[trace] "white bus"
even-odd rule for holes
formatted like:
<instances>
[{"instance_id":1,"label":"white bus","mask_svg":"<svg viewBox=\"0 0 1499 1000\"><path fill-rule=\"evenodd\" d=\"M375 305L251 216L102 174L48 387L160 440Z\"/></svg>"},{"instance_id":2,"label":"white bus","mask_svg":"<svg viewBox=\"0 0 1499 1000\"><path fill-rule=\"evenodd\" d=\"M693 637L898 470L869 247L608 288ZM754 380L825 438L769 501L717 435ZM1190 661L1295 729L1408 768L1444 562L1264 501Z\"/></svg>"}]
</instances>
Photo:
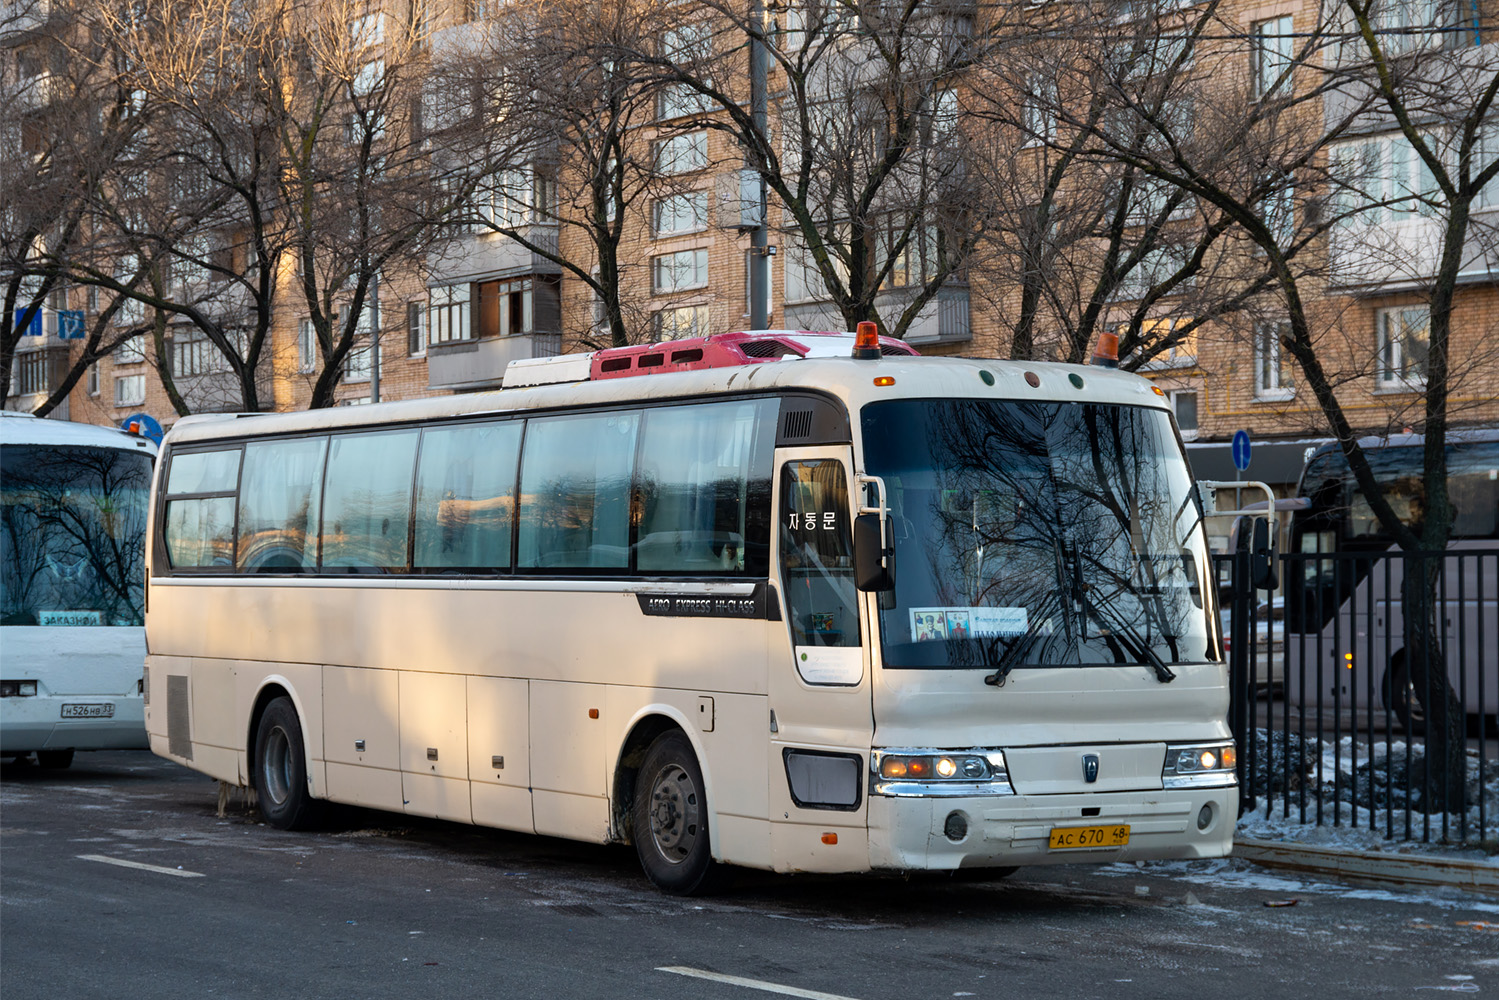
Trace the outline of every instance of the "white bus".
<instances>
[{"instance_id":1,"label":"white bus","mask_svg":"<svg viewBox=\"0 0 1499 1000\"><path fill-rule=\"evenodd\" d=\"M1378 520L1337 444L1324 445L1309 457L1293 501L1286 570L1284 639L1288 702L1305 708L1388 711L1409 732L1424 733L1429 693L1407 665L1402 586L1406 570L1440 561L1437 583L1439 643L1448 666L1448 680L1464 713L1478 720L1499 715L1499 657L1492 651L1499 638L1499 427L1450 431L1446 451L1448 493L1454 516L1446 553L1406 556ZM1360 440L1375 477L1401 521L1418 529L1425 509L1423 475L1424 437L1408 434Z\"/></svg>"},{"instance_id":2,"label":"white bus","mask_svg":"<svg viewBox=\"0 0 1499 1000\"><path fill-rule=\"evenodd\" d=\"M725 863L784 872L1004 869L1026 864L1224 856L1230 849L1238 796L1212 578L1196 494L1166 400L1143 379L1103 368L911 357L903 346L877 349L872 324L855 358L852 335L741 334L738 367L697 345L665 344L531 366L502 391L306 413L181 419L166 439L155 485L149 573L147 723L154 751L233 785L253 785L266 820L288 829L312 822L322 800L595 842L633 842L649 879L671 893L701 892Z\"/></svg>"},{"instance_id":3,"label":"white bus","mask_svg":"<svg viewBox=\"0 0 1499 1000\"><path fill-rule=\"evenodd\" d=\"M155 444L121 431L0 411L0 757L35 755L40 767L69 767L77 750L147 748L142 702L144 660L143 597L148 498Z\"/></svg>"}]
</instances>

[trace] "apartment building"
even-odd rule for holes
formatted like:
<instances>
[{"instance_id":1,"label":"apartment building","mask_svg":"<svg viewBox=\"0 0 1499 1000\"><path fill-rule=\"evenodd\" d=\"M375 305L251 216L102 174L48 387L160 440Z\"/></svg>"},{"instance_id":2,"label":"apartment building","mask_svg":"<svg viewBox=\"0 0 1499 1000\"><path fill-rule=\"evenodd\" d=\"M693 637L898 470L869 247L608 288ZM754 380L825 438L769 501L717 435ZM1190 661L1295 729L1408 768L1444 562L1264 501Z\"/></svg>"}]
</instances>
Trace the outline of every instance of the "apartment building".
<instances>
[{"instance_id":1,"label":"apartment building","mask_svg":"<svg viewBox=\"0 0 1499 1000\"><path fill-rule=\"evenodd\" d=\"M470 196L468 208L414 264L381 272L335 394L340 404L497 388L509 361L605 345L612 334L600 294L587 280L600 266L582 174L604 163L553 137ZM1369 432L1420 425L1430 324L1427 289L1443 231L1438 214L1422 201L1433 181L1389 115L1372 108L1348 124L1348 88L1293 108L1298 117L1313 112L1340 135L1285 193L1259 204L1268 225L1312 233L1300 286L1317 342L1350 420ZM730 117L686 85L659 81L637 89L619 150L637 172L629 197L616 208L619 303L630 340L665 339L746 328L750 317L751 231L759 221L756 175ZM1110 289L1093 328L1128 332L1151 356L1138 368L1172 397L1184 438L1208 443L1247 429L1258 441L1294 441L1325 434L1326 420L1289 354L1273 289L1246 306L1208 317L1214 284L1262 260L1252 245L1229 240L1209 255L1217 263L1192 281L1162 293L1157 253ZM174 318L161 337L138 335L89 368L52 415L105 424L145 411L169 425L177 411L157 372L167 368L186 409L240 409L239 378L198 329ZM1286 89L1313 90L1326 61L1357 61L1351 41L1306 43L1327 29L1321 5L1310 0L1250 1L1223 6L1196 40L1205 54L1190 62L1255 109ZM1009 357L1023 288L1013 253L984 251L980 239L903 330L922 352ZM1488 217L1499 214L1499 186L1478 198L1452 313L1452 420L1462 424L1499 423L1499 360L1491 347L1499 303ZM973 159L975 142L964 147L969 172L1054 153L1047 109L1021 94L1005 96L980 65L935 82L918 104L929 118L922 142L938 127L996 135L1005 127L1027 131L1006 161ZM110 299L98 287L57 289L18 342L8 408L35 408L59 385L78 349L72 337ZM768 314L772 328L842 328L846 323L787 207L772 193L765 219L773 248ZM284 410L309 406L321 364L314 325L295 295L296 270L288 263L256 376L260 406ZM678 3L655 37L631 41L667 53L689 52L719 89L748 101L748 63L732 20ZM470 44L515 5L401 2L360 9L358 32L419 30L429 55ZM917 300L944 238L924 223L869 237L870 259L883 271L872 305L889 327ZM1434 58L1483 63L1489 37L1439 0L1397 0L1377 16L1392 45L1418 45L1422 26L1448 26ZM860 38L880 31L875 14L850 15L811 1L773 10L780 44L830 23L848 32L843 65L860 67L860 86L877 95ZM1212 208L1190 196L1154 218L1165 192L1141 183L1122 229L1126 247L1151 225L1188 247ZM985 37L996 11L974 4L938 3L943 46ZM1314 216L1346 197L1319 180L1357 164L1368 207L1321 231ZM791 148L787 73L772 63L770 130L782 158L814 154ZM1034 356L1066 355L1061 331L1037 324ZM1065 111L1067 77L1060 71L1037 88ZM1171 3L1161 10L1185 38L1194 8ZM116 328L143 322L149 310L132 302L114 314ZM1054 309L1083 311L1085 294ZM976 218L984 203L970 202L958 214ZM980 198L984 186L969 184L961 197ZM12 74L36 66L12 56ZM369 347L378 328L378 373Z\"/></svg>"}]
</instances>

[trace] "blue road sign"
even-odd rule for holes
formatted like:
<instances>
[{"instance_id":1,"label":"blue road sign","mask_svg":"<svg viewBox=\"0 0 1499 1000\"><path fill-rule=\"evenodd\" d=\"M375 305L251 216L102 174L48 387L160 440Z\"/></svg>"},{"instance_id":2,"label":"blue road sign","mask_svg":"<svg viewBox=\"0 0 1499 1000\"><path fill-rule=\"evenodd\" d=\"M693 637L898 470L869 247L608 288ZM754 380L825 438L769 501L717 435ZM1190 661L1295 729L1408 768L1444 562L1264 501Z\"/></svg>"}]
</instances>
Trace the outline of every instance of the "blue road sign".
<instances>
[{"instance_id":1,"label":"blue road sign","mask_svg":"<svg viewBox=\"0 0 1499 1000\"><path fill-rule=\"evenodd\" d=\"M1235 467L1240 471L1246 471L1249 467L1251 459L1251 442L1248 432L1242 429L1235 432L1232 442L1232 456Z\"/></svg>"},{"instance_id":2,"label":"blue road sign","mask_svg":"<svg viewBox=\"0 0 1499 1000\"><path fill-rule=\"evenodd\" d=\"M16 328L20 330L20 336L43 336L42 308L33 308L29 321L26 321L26 309L15 309L13 322Z\"/></svg>"},{"instance_id":3,"label":"blue road sign","mask_svg":"<svg viewBox=\"0 0 1499 1000\"><path fill-rule=\"evenodd\" d=\"M145 413L136 413L121 421L121 428L142 435L160 446L164 433L163 428L156 419Z\"/></svg>"},{"instance_id":4,"label":"blue road sign","mask_svg":"<svg viewBox=\"0 0 1499 1000\"><path fill-rule=\"evenodd\" d=\"M80 310L58 310L58 337L63 340L78 339L85 339L84 312Z\"/></svg>"}]
</instances>

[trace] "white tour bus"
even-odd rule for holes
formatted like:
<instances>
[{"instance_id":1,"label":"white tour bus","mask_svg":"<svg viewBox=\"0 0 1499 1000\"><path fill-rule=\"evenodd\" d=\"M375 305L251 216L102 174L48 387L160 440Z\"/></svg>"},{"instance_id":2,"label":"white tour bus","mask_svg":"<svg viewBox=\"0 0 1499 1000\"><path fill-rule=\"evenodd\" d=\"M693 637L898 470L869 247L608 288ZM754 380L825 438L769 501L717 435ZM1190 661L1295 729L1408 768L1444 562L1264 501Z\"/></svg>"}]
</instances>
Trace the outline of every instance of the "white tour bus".
<instances>
[{"instance_id":1,"label":"white tour bus","mask_svg":"<svg viewBox=\"0 0 1499 1000\"><path fill-rule=\"evenodd\" d=\"M1402 587L1408 560L1381 524L1360 489L1342 452L1335 443L1322 446L1308 458L1294 500L1281 502L1291 510L1285 588L1286 699L1293 705L1348 709L1387 709L1407 731L1424 732L1426 692L1407 665ZM1499 634L1499 427L1451 430L1446 450L1448 497L1455 513L1447 549L1437 576L1441 647L1447 662L1449 682L1466 715L1493 719L1499 714L1499 659L1492 651ZM1424 436L1407 434L1360 440L1377 482L1402 522L1418 527L1424 506Z\"/></svg>"},{"instance_id":2,"label":"white tour bus","mask_svg":"<svg viewBox=\"0 0 1499 1000\"><path fill-rule=\"evenodd\" d=\"M856 337L770 330L512 365L504 391L313 412L183 418L166 438L153 496L148 598L147 725L154 751L234 785L253 785L266 820L288 829L311 822L321 799L592 842L633 841L648 877L668 892L702 891L723 863L780 871L1009 869L1023 864L1224 856L1230 849L1238 796L1212 579L1199 505L1166 400L1144 379L1103 368L920 357L875 337L872 325Z\"/></svg>"},{"instance_id":3,"label":"white tour bus","mask_svg":"<svg viewBox=\"0 0 1499 1000\"><path fill-rule=\"evenodd\" d=\"M155 444L123 431L0 411L0 756L12 757L33 754L42 767L68 767L76 750L146 748L142 700L145 647L142 609L148 501Z\"/></svg>"}]
</instances>

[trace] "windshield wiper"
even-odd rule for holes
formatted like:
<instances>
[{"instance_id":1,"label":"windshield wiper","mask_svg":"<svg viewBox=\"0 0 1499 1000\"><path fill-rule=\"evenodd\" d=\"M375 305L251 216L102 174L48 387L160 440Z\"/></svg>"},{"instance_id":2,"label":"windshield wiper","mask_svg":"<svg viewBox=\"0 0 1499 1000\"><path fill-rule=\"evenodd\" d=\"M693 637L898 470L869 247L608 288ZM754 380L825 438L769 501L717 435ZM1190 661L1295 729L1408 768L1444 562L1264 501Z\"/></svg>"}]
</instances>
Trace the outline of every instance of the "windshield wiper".
<instances>
[{"instance_id":1,"label":"windshield wiper","mask_svg":"<svg viewBox=\"0 0 1499 1000\"><path fill-rule=\"evenodd\" d=\"M1167 683L1175 679L1176 675L1132 625L1122 618L1115 617L1112 608L1105 613L1105 606L1089 604L1085 599L1082 607L1085 616L1090 615L1110 629L1110 635L1135 656L1139 664L1153 667L1158 682Z\"/></svg>"},{"instance_id":2,"label":"windshield wiper","mask_svg":"<svg viewBox=\"0 0 1499 1000\"><path fill-rule=\"evenodd\" d=\"M1078 553L1074 549L1069 560L1061 559L1062 572L1066 574L1065 586L1080 609L1085 621L1091 616L1110 630L1110 636L1135 657L1140 664L1152 667L1159 682L1168 683L1177 677L1150 645L1128 621L1114 613L1113 609L1101 604L1094 604L1088 600L1086 592L1090 586L1082 582Z\"/></svg>"}]
</instances>

